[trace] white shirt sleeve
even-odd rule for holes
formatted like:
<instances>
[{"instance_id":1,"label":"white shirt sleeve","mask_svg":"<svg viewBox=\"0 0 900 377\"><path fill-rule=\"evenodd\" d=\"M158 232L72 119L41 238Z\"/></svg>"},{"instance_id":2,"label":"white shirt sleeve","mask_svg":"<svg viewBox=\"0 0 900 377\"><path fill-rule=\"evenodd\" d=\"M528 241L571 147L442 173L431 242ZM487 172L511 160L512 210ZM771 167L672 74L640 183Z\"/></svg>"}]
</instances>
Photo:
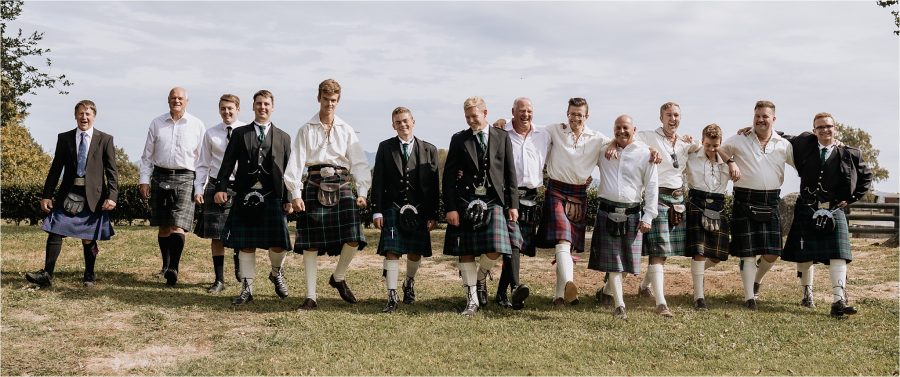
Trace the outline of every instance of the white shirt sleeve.
<instances>
[{"instance_id":1,"label":"white shirt sleeve","mask_svg":"<svg viewBox=\"0 0 900 377\"><path fill-rule=\"evenodd\" d=\"M658 216L658 179L657 164L649 164L649 169L645 170L643 178L645 190L644 193L644 213L640 221L651 225L653 220Z\"/></svg>"},{"instance_id":2,"label":"white shirt sleeve","mask_svg":"<svg viewBox=\"0 0 900 377\"><path fill-rule=\"evenodd\" d=\"M292 199L298 199L302 198L302 177L303 177L307 154L306 141L304 133L305 128L302 125L293 141L294 144L284 174L284 182L287 189L290 193Z\"/></svg>"},{"instance_id":3,"label":"white shirt sleeve","mask_svg":"<svg viewBox=\"0 0 900 377\"><path fill-rule=\"evenodd\" d=\"M203 194L205 185L206 185L209 173L209 167L212 160L211 149L209 145L212 142L209 137L208 133L204 135L197 164L194 185L194 195Z\"/></svg>"},{"instance_id":4,"label":"white shirt sleeve","mask_svg":"<svg viewBox=\"0 0 900 377\"><path fill-rule=\"evenodd\" d=\"M365 152L355 132L350 132L349 143L346 156L350 162L350 171L356 180L357 191L358 196L366 197L372 180Z\"/></svg>"},{"instance_id":5,"label":"white shirt sleeve","mask_svg":"<svg viewBox=\"0 0 900 377\"><path fill-rule=\"evenodd\" d=\"M140 176L139 184L149 184L151 175L153 170L153 164L152 160L155 142L156 142L156 136L153 122L151 122L148 131L143 152L141 157Z\"/></svg>"}]
</instances>

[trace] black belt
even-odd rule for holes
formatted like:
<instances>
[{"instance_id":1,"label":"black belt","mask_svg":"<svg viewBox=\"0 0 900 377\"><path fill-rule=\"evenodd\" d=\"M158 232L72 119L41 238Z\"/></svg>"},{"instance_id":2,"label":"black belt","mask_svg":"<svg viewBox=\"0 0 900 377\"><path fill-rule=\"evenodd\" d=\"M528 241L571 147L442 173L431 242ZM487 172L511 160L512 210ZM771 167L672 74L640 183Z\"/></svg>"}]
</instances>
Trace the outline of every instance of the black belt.
<instances>
[{"instance_id":1,"label":"black belt","mask_svg":"<svg viewBox=\"0 0 900 377\"><path fill-rule=\"evenodd\" d=\"M683 196L683 191L681 188L675 189L668 188L664 187L659 187L659 193L675 197L678 197Z\"/></svg>"},{"instance_id":2,"label":"black belt","mask_svg":"<svg viewBox=\"0 0 900 377\"><path fill-rule=\"evenodd\" d=\"M153 174L170 174L168 175L176 174L183 174L193 172L192 170L188 169L171 169L163 168L158 166L154 166Z\"/></svg>"},{"instance_id":3,"label":"black belt","mask_svg":"<svg viewBox=\"0 0 900 377\"><path fill-rule=\"evenodd\" d=\"M536 196L537 194L537 189L535 188L530 188L526 187L522 186L524 187L518 187L517 189L519 193L520 197L531 196Z\"/></svg>"},{"instance_id":4,"label":"black belt","mask_svg":"<svg viewBox=\"0 0 900 377\"><path fill-rule=\"evenodd\" d=\"M599 203L599 210L609 213L615 212L619 208L624 208L617 206L602 202ZM641 204L634 204L630 207L624 207L626 215L629 215L639 213L642 209Z\"/></svg>"},{"instance_id":5,"label":"black belt","mask_svg":"<svg viewBox=\"0 0 900 377\"><path fill-rule=\"evenodd\" d=\"M308 174L313 175L313 174L318 175L323 168L331 168L335 170L335 173L346 173L350 171L346 168L341 166L336 165L324 164L309 166L307 170Z\"/></svg>"}]
</instances>

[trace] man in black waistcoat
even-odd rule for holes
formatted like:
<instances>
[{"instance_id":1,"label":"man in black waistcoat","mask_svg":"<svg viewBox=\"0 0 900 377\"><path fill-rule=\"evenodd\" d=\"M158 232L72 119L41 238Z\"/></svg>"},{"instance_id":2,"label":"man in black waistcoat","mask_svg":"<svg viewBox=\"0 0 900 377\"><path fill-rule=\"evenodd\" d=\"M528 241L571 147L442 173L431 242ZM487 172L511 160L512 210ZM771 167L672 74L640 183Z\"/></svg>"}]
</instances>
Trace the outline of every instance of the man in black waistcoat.
<instances>
[{"instance_id":1,"label":"man in black waistcoat","mask_svg":"<svg viewBox=\"0 0 900 377\"><path fill-rule=\"evenodd\" d=\"M813 132L805 132L798 136L786 136L792 145L795 164L801 180L800 194L795 205L793 222L784 249L783 260L797 262L797 273L803 288L803 298L800 304L811 309L815 306L813 298L813 263L823 263L828 265L833 289L833 302L831 308L831 316L840 318L847 314L856 314L857 308L847 305L845 290L847 265L852 259L847 218L842 209L863 197L871 188L872 174L859 149L836 144L835 120L831 114L823 112L814 116Z\"/></svg>"},{"instance_id":2,"label":"man in black waistcoat","mask_svg":"<svg viewBox=\"0 0 900 377\"><path fill-rule=\"evenodd\" d=\"M234 171L236 195L221 238L226 247L241 249L239 258L242 286L240 294L231 302L235 305L242 305L253 300L253 283L256 267L255 253L257 248L268 249L271 266L269 279L274 285L276 294L283 299L289 295L283 272L283 262L286 252L292 250L286 216L293 212L283 181L283 173L291 151L290 136L270 123L270 116L274 108L274 95L266 90L260 90L254 96L253 110L255 114L255 121L248 126L235 129L225 151L221 167L218 174L218 191L215 195L215 203L222 204L228 201L228 179Z\"/></svg>"}]
</instances>

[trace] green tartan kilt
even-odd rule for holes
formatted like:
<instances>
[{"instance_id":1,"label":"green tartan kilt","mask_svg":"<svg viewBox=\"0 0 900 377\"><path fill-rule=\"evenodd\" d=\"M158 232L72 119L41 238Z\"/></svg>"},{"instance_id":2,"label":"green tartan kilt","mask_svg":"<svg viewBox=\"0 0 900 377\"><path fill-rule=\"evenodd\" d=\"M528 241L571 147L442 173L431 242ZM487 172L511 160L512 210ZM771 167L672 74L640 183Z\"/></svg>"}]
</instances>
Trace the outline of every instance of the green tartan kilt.
<instances>
[{"instance_id":1,"label":"green tartan kilt","mask_svg":"<svg viewBox=\"0 0 900 377\"><path fill-rule=\"evenodd\" d=\"M843 211L839 210L834 213L835 230L830 232L819 231L815 226L812 216L815 209L798 203L795 207L794 214L794 219L784 247L782 259L786 261L797 262L807 262L811 261L819 263L829 264L831 259L843 259L848 262L852 261L852 256L849 237L849 229L847 219Z\"/></svg>"},{"instance_id":2,"label":"green tartan kilt","mask_svg":"<svg viewBox=\"0 0 900 377\"><path fill-rule=\"evenodd\" d=\"M668 217L669 205L674 204L680 204L684 202L683 195L677 198L664 194L659 195L658 215L652 222L650 231L644 235L642 249L642 256L664 257L685 256L686 232L686 219L674 227L670 227Z\"/></svg>"}]
</instances>

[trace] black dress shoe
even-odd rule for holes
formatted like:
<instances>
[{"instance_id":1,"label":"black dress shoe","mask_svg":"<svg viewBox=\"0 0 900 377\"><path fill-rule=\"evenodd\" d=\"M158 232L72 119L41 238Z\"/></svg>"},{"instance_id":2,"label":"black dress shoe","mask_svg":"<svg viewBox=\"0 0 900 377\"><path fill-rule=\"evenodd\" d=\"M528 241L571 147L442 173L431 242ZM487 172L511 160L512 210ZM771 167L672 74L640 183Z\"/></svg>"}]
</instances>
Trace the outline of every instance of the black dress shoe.
<instances>
[{"instance_id":1,"label":"black dress shoe","mask_svg":"<svg viewBox=\"0 0 900 377\"><path fill-rule=\"evenodd\" d=\"M221 281L216 281L210 285L207 289L208 294L216 294L222 292L225 288L225 284Z\"/></svg>"},{"instance_id":2,"label":"black dress shoe","mask_svg":"<svg viewBox=\"0 0 900 377\"><path fill-rule=\"evenodd\" d=\"M612 295L607 294L603 292L604 287L602 287L595 292L595 297L600 305L604 307L611 307L614 301Z\"/></svg>"},{"instance_id":3,"label":"black dress shoe","mask_svg":"<svg viewBox=\"0 0 900 377\"><path fill-rule=\"evenodd\" d=\"M313 310L317 308L317 304L316 301L310 298L306 298L302 304L301 305L297 310L300 311L306 311Z\"/></svg>"},{"instance_id":4,"label":"black dress shoe","mask_svg":"<svg viewBox=\"0 0 900 377\"><path fill-rule=\"evenodd\" d=\"M395 288L388 291L388 300L386 305L382 312L386 313L392 313L396 311L398 306L397 295Z\"/></svg>"},{"instance_id":5,"label":"black dress shoe","mask_svg":"<svg viewBox=\"0 0 900 377\"><path fill-rule=\"evenodd\" d=\"M487 306L488 296L487 292L486 279L482 280L478 280L476 283L476 290L479 307L483 307Z\"/></svg>"},{"instance_id":6,"label":"black dress shoe","mask_svg":"<svg viewBox=\"0 0 900 377\"><path fill-rule=\"evenodd\" d=\"M815 308L815 305L812 292L812 286L806 284L803 288L803 297L801 301L801 306L808 308Z\"/></svg>"},{"instance_id":7,"label":"black dress shoe","mask_svg":"<svg viewBox=\"0 0 900 377\"><path fill-rule=\"evenodd\" d=\"M756 299L748 299L750 300L746 300L745 305L748 309L755 311L758 310L758 305Z\"/></svg>"},{"instance_id":8,"label":"black dress shoe","mask_svg":"<svg viewBox=\"0 0 900 377\"><path fill-rule=\"evenodd\" d=\"M705 298L698 298L695 302L695 309L699 311L706 311L708 310L707 306L705 302Z\"/></svg>"},{"instance_id":9,"label":"black dress shoe","mask_svg":"<svg viewBox=\"0 0 900 377\"><path fill-rule=\"evenodd\" d=\"M524 284L520 284L513 289L512 294L511 305L514 310L520 310L524 308L525 301L530 294L530 288Z\"/></svg>"},{"instance_id":10,"label":"black dress shoe","mask_svg":"<svg viewBox=\"0 0 900 377\"><path fill-rule=\"evenodd\" d=\"M510 308L513 306L507 295L505 291L501 292L497 292L495 296L495 303L500 307L506 308Z\"/></svg>"},{"instance_id":11,"label":"black dress shoe","mask_svg":"<svg viewBox=\"0 0 900 377\"><path fill-rule=\"evenodd\" d=\"M164 272L164 276L166 280L166 286L170 287L174 287L176 284L178 279L177 277L178 273L176 270L168 269Z\"/></svg>"},{"instance_id":12,"label":"black dress shoe","mask_svg":"<svg viewBox=\"0 0 900 377\"><path fill-rule=\"evenodd\" d=\"M415 302L416 296L414 285L414 278L408 277L404 280L402 287L403 291L403 304L411 304Z\"/></svg>"},{"instance_id":13,"label":"black dress shoe","mask_svg":"<svg viewBox=\"0 0 900 377\"><path fill-rule=\"evenodd\" d=\"M333 274L329 281L329 285L337 290L341 298L345 301L349 303L353 304L357 303L357 300L348 286L345 280L338 282L335 279Z\"/></svg>"},{"instance_id":14,"label":"black dress shoe","mask_svg":"<svg viewBox=\"0 0 900 377\"><path fill-rule=\"evenodd\" d=\"M847 306L845 300L842 299L833 303L831 306L830 316L837 318L843 318L844 315L852 315L858 312L857 308L851 306Z\"/></svg>"},{"instance_id":15,"label":"black dress shoe","mask_svg":"<svg viewBox=\"0 0 900 377\"><path fill-rule=\"evenodd\" d=\"M29 272L24 275L27 281L37 285L42 288L47 288L52 286L52 276L44 270L42 269L35 272Z\"/></svg>"},{"instance_id":16,"label":"black dress shoe","mask_svg":"<svg viewBox=\"0 0 900 377\"><path fill-rule=\"evenodd\" d=\"M233 255L234 267L234 276L237 282L241 283L240 269L239 256L239 252L235 251Z\"/></svg>"},{"instance_id":17,"label":"black dress shoe","mask_svg":"<svg viewBox=\"0 0 900 377\"><path fill-rule=\"evenodd\" d=\"M239 305L243 305L252 301L253 301L252 289L252 285L247 280L243 280L241 291L238 297L237 297L232 300L232 304L237 306Z\"/></svg>"},{"instance_id":18,"label":"black dress shoe","mask_svg":"<svg viewBox=\"0 0 900 377\"><path fill-rule=\"evenodd\" d=\"M283 270L280 270L277 275L273 275L270 271L269 280L273 283L275 290L276 294L282 299L288 297L288 288L285 281L283 274Z\"/></svg>"}]
</instances>

